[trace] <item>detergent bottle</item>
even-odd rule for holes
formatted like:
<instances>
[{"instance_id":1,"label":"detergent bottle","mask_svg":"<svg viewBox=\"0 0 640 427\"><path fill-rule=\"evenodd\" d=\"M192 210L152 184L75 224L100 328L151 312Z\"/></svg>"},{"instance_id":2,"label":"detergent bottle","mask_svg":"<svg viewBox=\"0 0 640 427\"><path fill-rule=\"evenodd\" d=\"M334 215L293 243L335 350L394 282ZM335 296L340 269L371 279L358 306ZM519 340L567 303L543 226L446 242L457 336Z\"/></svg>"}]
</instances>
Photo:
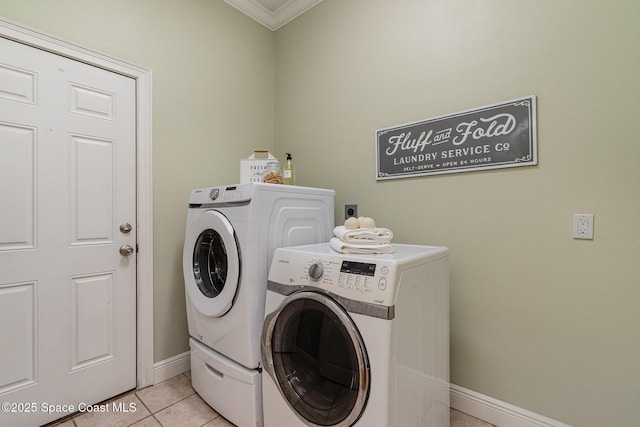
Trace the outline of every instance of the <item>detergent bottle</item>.
<instances>
[{"instance_id":1,"label":"detergent bottle","mask_svg":"<svg viewBox=\"0 0 640 427\"><path fill-rule=\"evenodd\" d=\"M296 180L295 179L295 167L293 163L291 153L285 153L287 155L286 162L283 168L283 176L285 185L295 185Z\"/></svg>"}]
</instances>

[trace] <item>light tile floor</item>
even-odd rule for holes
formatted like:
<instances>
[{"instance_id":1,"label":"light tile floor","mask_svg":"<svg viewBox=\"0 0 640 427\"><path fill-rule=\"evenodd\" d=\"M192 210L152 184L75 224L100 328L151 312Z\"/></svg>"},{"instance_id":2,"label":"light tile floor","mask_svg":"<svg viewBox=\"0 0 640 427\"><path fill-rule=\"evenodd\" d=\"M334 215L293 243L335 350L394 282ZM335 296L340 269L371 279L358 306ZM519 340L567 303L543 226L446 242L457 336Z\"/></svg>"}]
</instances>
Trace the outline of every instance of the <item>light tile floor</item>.
<instances>
[{"instance_id":1,"label":"light tile floor","mask_svg":"<svg viewBox=\"0 0 640 427\"><path fill-rule=\"evenodd\" d=\"M225 419L203 401L191 386L190 371L145 389L132 391L109 401L111 408L128 408L129 412L82 413L62 420L48 426L63 427L172 427L234 427L234 425ZM463 413L452 409L451 414L451 427L491 427L492 425Z\"/></svg>"}]
</instances>

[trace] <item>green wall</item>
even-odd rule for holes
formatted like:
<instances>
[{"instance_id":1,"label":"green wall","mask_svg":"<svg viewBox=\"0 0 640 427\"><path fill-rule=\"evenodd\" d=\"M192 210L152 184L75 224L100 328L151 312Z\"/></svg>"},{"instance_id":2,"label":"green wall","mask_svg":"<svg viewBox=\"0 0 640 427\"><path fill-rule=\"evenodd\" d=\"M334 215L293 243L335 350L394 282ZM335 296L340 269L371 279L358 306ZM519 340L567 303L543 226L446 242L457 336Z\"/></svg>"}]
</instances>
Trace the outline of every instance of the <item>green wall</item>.
<instances>
[{"instance_id":1,"label":"green wall","mask_svg":"<svg viewBox=\"0 0 640 427\"><path fill-rule=\"evenodd\" d=\"M276 32L276 152L294 152L298 183L336 189L336 222L342 219L344 203L358 203L361 215L374 217L379 225L393 229L395 242L449 246L451 258L451 383L575 426L640 426L640 167L640 147L637 128L640 115L640 2L628 1L398 0L327 0ZM537 95L538 166L375 182L375 130L526 96ZM593 241L571 239L573 213L595 214L595 237Z\"/></svg>"}]
</instances>

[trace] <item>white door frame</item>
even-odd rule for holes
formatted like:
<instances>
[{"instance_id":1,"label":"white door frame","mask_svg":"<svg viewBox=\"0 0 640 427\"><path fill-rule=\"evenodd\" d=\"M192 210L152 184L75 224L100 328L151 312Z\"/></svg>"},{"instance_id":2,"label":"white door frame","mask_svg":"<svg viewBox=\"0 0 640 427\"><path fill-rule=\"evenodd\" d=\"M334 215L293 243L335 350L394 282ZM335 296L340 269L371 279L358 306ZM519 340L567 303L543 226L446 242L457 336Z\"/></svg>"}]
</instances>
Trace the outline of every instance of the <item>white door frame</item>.
<instances>
[{"instance_id":1,"label":"white door frame","mask_svg":"<svg viewBox=\"0 0 640 427\"><path fill-rule=\"evenodd\" d=\"M137 241L138 245L137 262L137 387L142 388L153 384L153 242L152 167L152 70L131 64L76 45L0 17L0 36L21 43L130 77L136 80L137 146Z\"/></svg>"}]
</instances>

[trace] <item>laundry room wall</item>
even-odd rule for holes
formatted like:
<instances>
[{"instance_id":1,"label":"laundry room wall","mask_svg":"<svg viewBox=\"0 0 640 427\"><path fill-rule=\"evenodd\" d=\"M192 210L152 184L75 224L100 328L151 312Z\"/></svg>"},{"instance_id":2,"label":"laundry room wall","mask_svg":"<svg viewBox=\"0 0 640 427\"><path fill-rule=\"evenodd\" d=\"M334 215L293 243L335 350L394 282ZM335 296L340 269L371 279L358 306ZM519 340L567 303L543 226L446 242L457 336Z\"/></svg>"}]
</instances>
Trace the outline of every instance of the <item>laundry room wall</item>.
<instances>
[{"instance_id":1,"label":"laundry room wall","mask_svg":"<svg viewBox=\"0 0 640 427\"><path fill-rule=\"evenodd\" d=\"M161 361L189 350L182 270L182 250L189 193L194 188L235 183L239 181L239 160L248 156L256 148L273 149L274 58L273 33L220 0L184 0L178 1L130 0L0 0L0 16L85 47L153 70L154 299L154 361Z\"/></svg>"},{"instance_id":2,"label":"laundry room wall","mask_svg":"<svg viewBox=\"0 0 640 427\"><path fill-rule=\"evenodd\" d=\"M276 153L294 152L298 184L336 189L336 222L343 220L343 204L358 203L360 214L374 217L379 225L392 228L397 243L447 245L451 251L451 375L453 384L549 418L577 426L640 426L638 399L640 395L640 285L640 146L637 129L640 112L640 58L638 54L640 3L634 0L616 0L611 2L480 0L326 0L276 32ZM539 162L538 166L463 173L376 182L374 130L530 95L537 95ZM593 241L572 239L572 214L594 213L595 233Z\"/></svg>"}]
</instances>

